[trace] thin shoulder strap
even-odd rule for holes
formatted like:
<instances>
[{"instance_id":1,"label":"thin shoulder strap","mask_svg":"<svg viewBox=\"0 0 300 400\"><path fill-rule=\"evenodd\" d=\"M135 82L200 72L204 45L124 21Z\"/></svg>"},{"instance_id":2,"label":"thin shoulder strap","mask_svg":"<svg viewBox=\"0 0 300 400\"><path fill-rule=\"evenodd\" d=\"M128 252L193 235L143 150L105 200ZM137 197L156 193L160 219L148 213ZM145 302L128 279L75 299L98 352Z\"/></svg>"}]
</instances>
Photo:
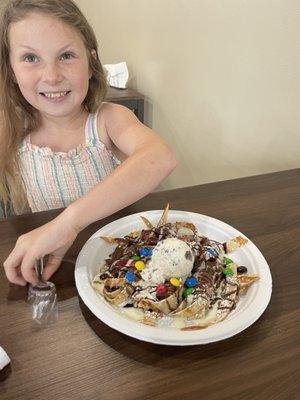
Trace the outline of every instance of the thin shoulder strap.
<instances>
[{"instance_id":1,"label":"thin shoulder strap","mask_svg":"<svg viewBox=\"0 0 300 400\"><path fill-rule=\"evenodd\" d=\"M88 140L92 145L97 145L95 144L99 142L99 139L97 127L97 122L98 110L94 113L89 114L86 125L86 136Z\"/></svg>"}]
</instances>

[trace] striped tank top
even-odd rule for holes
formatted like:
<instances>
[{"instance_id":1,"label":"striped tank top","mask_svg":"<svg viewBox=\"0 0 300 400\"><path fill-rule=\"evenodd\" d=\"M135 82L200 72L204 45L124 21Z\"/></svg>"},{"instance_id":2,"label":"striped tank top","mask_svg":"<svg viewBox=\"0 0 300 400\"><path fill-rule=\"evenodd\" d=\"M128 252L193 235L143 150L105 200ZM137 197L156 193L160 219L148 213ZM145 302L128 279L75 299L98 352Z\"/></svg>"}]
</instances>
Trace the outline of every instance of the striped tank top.
<instances>
[{"instance_id":1,"label":"striped tank top","mask_svg":"<svg viewBox=\"0 0 300 400\"><path fill-rule=\"evenodd\" d=\"M120 163L120 162L112 152L106 148L105 144L100 141L97 129L97 113L93 114L89 114L85 127L85 142L82 144L66 153L62 152L53 152L49 147L41 147L31 144L29 135L23 140L18 152L18 161L22 179L26 192L29 206L33 212L65 207L85 194L88 190L101 181L113 171Z\"/></svg>"}]
</instances>

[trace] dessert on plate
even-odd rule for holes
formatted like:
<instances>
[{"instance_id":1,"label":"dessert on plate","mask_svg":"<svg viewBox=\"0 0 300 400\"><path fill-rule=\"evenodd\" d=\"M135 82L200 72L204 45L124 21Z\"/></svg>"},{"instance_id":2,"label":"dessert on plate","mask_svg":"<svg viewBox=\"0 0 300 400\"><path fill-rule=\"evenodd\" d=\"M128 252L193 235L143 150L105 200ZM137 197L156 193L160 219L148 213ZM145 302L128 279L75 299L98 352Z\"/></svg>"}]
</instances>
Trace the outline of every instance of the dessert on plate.
<instances>
[{"instance_id":1,"label":"dessert on plate","mask_svg":"<svg viewBox=\"0 0 300 400\"><path fill-rule=\"evenodd\" d=\"M247 240L241 236L233 238L225 243L221 243L201 234L193 223L187 222L168 222L168 205L156 227L148 219L141 217L145 224L145 229L132 232L122 238L112 238L104 237L100 239L117 246L101 267L99 273L94 277L92 285L111 305L117 307L134 320L153 326L170 327L186 330L192 330L201 329L224 320L236 306L241 294L246 293L247 289L251 284L259 279L258 275L249 275L246 266L238 265L231 257L232 252L247 244Z\"/></svg>"}]
</instances>

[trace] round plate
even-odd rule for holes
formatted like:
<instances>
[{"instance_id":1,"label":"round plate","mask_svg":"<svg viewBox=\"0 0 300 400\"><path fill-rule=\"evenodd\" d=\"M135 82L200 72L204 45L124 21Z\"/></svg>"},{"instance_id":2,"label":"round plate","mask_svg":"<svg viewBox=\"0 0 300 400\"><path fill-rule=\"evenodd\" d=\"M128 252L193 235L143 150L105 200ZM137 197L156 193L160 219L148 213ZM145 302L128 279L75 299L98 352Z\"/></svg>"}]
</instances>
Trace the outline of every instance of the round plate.
<instances>
[{"instance_id":1,"label":"round plate","mask_svg":"<svg viewBox=\"0 0 300 400\"><path fill-rule=\"evenodd\" d=\"M155 227L162 214L163 210L155 210L135 214L116 220L97 231L86 243L78 256L75 268L75 281L80 296L86 305L99 319L112 328L132 337L153 343L169 345L192 345L210 343L228 338L242 331L255 322L265 310L270 300L272 289L272 279L267 262L256 246L250 241L244 246L232 253L231 258L240 265L247 266L249 274L256 274L260 275L260 280L254 283L239 300L236 308L224 321L201 330L193 331L184 331L173 328L155 327L142 324L131 319L122 313L122 309L118 309L107 303L103 297L94 290L91 283L94 277L99 271L104 261L112 252L115 246L107 243L98 237L100 236L121 237L133 231L146 228L140 216L147 217ZM239 235L246 236L228 224L207 216L191 212L170 210L168 216L168 222L183 221L194 223L201 234L222 243Z\"/></svg>"}]
</instances>

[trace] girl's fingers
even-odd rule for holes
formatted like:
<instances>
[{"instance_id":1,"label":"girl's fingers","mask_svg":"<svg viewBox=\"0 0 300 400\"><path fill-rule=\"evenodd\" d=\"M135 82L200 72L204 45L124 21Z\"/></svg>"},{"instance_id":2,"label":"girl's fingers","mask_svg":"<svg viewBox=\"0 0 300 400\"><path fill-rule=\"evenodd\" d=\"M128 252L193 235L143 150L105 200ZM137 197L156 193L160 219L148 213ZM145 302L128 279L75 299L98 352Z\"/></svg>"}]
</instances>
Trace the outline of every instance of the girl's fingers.
<instances>
[{"instance_id":1,"label":"girl's fingers","mask_svg":"<svg viewBox=\"0 0 300 400\"><path fill-rule=\"evenodd\" d=\"M32 255L28 253L24 255L21 266L21 272L22 274L24 279L28 282L34 285L37 284L38 280L35 269L36 258L32 256Z\"/></svg>"},{"instance_id":2,"label":"girl's fingers","mask_svg":"<svg viewBox=\"0 0 300 400\"><path fill-rule=\"evenodd\" d=\"M20 273L20 267L23 257L23 252L15 248L8 257L3 264L6 275L8 280L12 283L17 284L23 286L25 286L27 283L23 276Z\"/></svg>"},{"instance_id":3,"label":"girl's fingers","mask_svg":"<svg viewBox=\"0 0 300 400\"><path fill-rule=\"evenodd\" d=\"M21 274L17 273L19 272L19 269L17 268L13 268L11 269L5 270L7 278L10 282L18 285L25 286L26 286L27 282L26 281Z\"/></svg>"},{"instance_id":4,"label":"girl's fingers","mask_svg":"<svg viewBox=\"0 0 300 400\"><path fill-rule=\"evenodd\" d=\"M43 278L46 280L50 279L50 278L58 269L62 261L64 254L62 255L56 255L50 254L46 265L44 268Z\"/></svg>"}]
</instances>

